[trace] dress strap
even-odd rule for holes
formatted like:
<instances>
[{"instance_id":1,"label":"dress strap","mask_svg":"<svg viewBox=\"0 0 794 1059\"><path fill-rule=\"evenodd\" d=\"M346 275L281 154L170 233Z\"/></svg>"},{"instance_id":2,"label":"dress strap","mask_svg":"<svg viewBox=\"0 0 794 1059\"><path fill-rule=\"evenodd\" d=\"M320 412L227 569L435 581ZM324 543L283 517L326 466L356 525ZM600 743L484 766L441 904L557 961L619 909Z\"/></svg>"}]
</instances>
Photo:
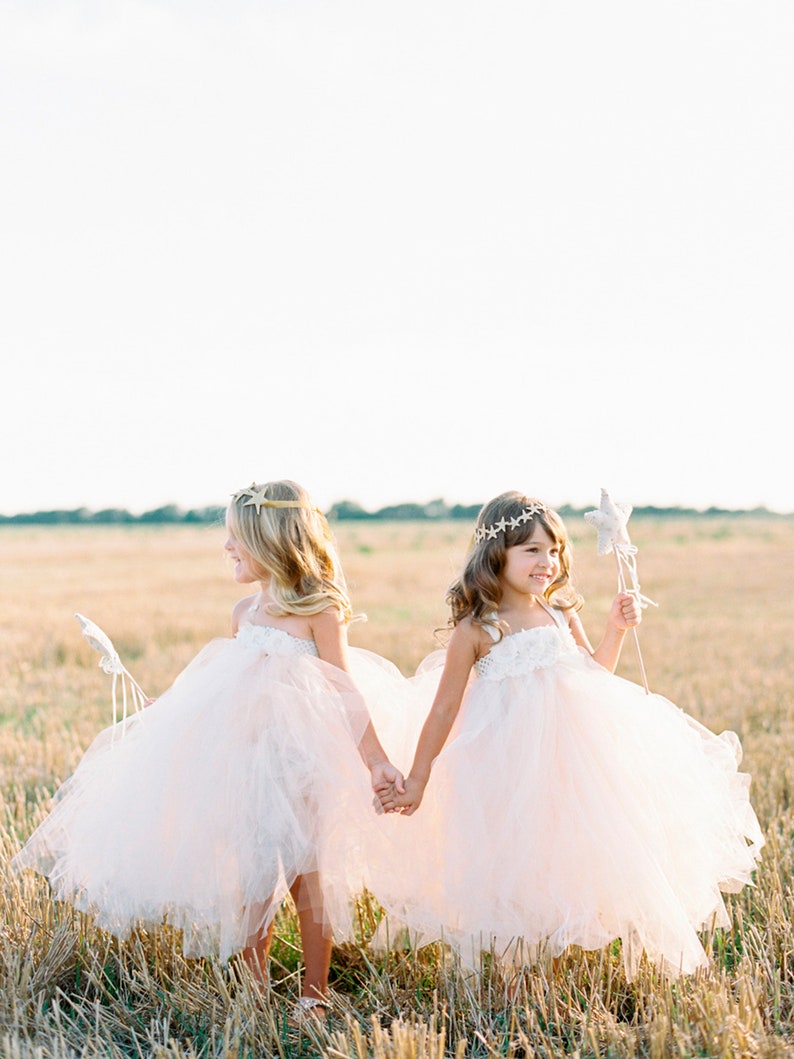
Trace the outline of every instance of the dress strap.
<instances>
[{"instance_id":1,"label":"dress strap","mask_svg":"<svg viewBox=\"0 0 794 1059\"><path fill-rule=\"evenodd\" d=\"M498 642L500 638L500 631L492 625L487 624L482 626L486 631L493 641L494 643ZM495 611L490 613L487 617L497 622L499 620L497 611Z\"/></svg>"},{"instance_id":2,"label":"dress strap","mask_svg":"<svg viewBox=\"0 0 794 1059\"><path fill-rule=\"evenodd\" d=\"M568 623L564 612L558 608L553 607L544 601L538 600L541 606L548 612L555 622L556 625L561 628L567 628Z\"/></svg>"}]
</instances>

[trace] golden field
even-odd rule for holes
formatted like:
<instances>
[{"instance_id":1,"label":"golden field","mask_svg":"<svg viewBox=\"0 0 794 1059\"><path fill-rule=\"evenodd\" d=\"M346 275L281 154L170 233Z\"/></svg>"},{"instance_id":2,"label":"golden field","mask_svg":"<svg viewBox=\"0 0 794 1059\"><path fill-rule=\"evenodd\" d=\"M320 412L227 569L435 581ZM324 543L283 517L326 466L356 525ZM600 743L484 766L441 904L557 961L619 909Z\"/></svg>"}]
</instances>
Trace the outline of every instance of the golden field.
<instances>
[{"instance_id":1,"label":"golden field","mask_svg":"<svg viewBox=\"0 0 794 1059\"><path fill-rule=\"evenodd\" d=\"M181 958L177 938L165 931L118 943L66 908L52 905L42 879L11 877L7 864L95 733L110 721L110 686L72 616L78 610L103 627L148 695L158 695L207 639L227 635L230 609L240 594L222 554L223 527L3 527L0 531L0 880L0 1057L153 1056L222 1056L437 1057L460 1054L488 1056L794 1056L794 816L789 804L794 785L794 704L792 693L794 626L794 519L633 519L642 589L660 605L647 611L639 636L650 684L713 729L733 728L742 740L754 803L768 840L754 887L728 899L734 929L704 938L714 957L710 972L671 982L647 966L633 983L625 981L618 952L577 953L528 969L512 1000L497 966L488 964L476 983L464 977L439 949L375 956L364 943L379 914L372 901L361 901L362 945L336 948L331 971L336 1010L330 1024L298 1029L288 1019L299 971L296 923L288 908L279 916L272 996L260 998L240 968ZM334 527L356 609L369 617L351 627L351 642L385 654L407 674L436 644L433 630L445 623L444 591L462 560L472 528L466 523L345 523ZM572 520L576 583L587 600L582 619L595 642L617 583L613 558L596 556L595 534L579 520ZM634 644L628 640L618 672L639 680Z\"/></svg>"}]
</instances>

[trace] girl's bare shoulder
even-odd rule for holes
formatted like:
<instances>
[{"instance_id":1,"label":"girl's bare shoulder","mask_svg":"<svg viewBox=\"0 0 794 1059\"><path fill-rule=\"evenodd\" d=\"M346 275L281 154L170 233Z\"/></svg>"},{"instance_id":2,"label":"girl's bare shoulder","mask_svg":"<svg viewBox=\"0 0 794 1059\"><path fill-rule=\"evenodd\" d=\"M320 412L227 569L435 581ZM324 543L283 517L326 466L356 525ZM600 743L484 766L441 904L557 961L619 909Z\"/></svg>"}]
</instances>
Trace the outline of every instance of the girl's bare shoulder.
<instances>
[{"instance_id":1,"label":"girl's bare shoulder","mask_svg":"<svg viewBox=\"0 0 794 1059\"><path fill-rule=\"evenodd\" d=\"M319 632L335 630L346 625L345 617L340 608L334 605L331 605L323 610L311 615L308 620L314 633Z\"/></svg>"},{"instance_id":2,"label":"girl's bare shoulder","mask_svg":"<svg viewBox=\"0 0 794 1059\"><path fill-rule=\"evenodd\" d=\"M470 650L475 661L487 653L494 642L484 626L468 614L455 625L450 641L450 647L455 640L461 652Z\"/></svg>"},{"instance_id":3,"label":"girl's bare shoulder","mask_svg":"<svg viewBox=\"0 0 794 1059\"><path fill-rule=\"evenodd\" d=\"M236 602L233 608L231 618L232 633L236 634L244 617L246 616L255 598L255 594L244 597Z\"/></svg>"}]
</instances>

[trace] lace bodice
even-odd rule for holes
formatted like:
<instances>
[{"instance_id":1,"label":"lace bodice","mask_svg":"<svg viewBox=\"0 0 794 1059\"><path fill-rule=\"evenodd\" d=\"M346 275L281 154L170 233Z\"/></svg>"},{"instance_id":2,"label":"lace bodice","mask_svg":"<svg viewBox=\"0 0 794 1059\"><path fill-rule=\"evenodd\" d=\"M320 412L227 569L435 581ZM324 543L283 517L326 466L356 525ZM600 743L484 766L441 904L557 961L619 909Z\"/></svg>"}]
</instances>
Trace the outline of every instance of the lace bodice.
<instances>
[{"instance_id":1,"label":"lace bodice","mask_svg":"<svg viewBox=\"0 0 794 1059\"><path fill-rule=\"evenodd\" d=\"M474 664L479 678L495 679L526 674L537 669L551 666L565 653L577 650L577 645L564 619L554 614L555 624L531 628L507 635L493 645L488 653Z\"/></svg>"},{"instance_id":2,"label":"lace bodice","mask_svg":"<svg viewBox=\"0 0 794 1059\"><path fill-rule=\"evenodd\" d=\"M280 629L268 625L246 624L239 629L236 635L236 640L244 646L270 654L319 656L315 642L311 639L299 638Z\"/></svg>"}]
</instances>

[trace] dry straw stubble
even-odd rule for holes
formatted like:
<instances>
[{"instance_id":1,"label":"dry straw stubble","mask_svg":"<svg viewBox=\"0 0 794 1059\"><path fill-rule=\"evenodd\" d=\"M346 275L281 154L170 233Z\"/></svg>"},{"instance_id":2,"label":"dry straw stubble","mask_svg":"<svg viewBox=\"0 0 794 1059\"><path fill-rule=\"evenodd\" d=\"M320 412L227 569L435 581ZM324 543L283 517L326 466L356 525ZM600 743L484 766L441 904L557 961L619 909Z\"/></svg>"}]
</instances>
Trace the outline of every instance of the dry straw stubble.
<instances>
[{"instance_id":1,"label":"dry straw stubble","mask_svg":"<svg viewBox=\"0 0 794 1059\"><path fill-rule=\"evenodd\" d=\"M438 948L376 956L363 943L377 921L377 905L361 901L362 944L335 949L332 971L337 1003L332 1024L293 1025L288 1015L299 968L298 930L289 908L279 915L272 994L262 999L239 966L183 960L177 937L167 931L138 934L120 944L68 909L53 905L40 878L10 876L8 861L43 813L53 788L71 771L94 733L109 721L108 684L72 618L77 609L109 631L125 663L150 694L163 690L204 641L227 632L229 611L238 594L220 551L224 533L217 527L11 529L0 532L0 585L5 603L0 620L0 790L2 817L0 836L0 1056L313 1056L405 1058L455 1055L770 1056L794 1054L794 929L791 794L794 782L790 750L794 736L791 645L794 640L794 524L791 520L705 519L671 521L634 519L631 537L639 547L642 588L661 605L647 614L639 635L651 684L714 729L735 728L745 747L744 768L753 774L753 799L768 840L755 887L728 899L734 927L705 937L714 957L710 972L672 983L647 966L633 983L626 983L616 951L573 953L528 969L512 990L495 962L486 960L482 978L472 982ZM445 622L443 591L461 561L471 527L455 523L338 525L336 529L355 604L370 620L352 627L352 641L389 656L407 673L434 646L433 629ZM586 598L585 625L596 637L616 582L609 559L597 559L592 531L573 522L577 578ZM639 679L630 643L620 672Z\"/></svg>"}]
</instances>

